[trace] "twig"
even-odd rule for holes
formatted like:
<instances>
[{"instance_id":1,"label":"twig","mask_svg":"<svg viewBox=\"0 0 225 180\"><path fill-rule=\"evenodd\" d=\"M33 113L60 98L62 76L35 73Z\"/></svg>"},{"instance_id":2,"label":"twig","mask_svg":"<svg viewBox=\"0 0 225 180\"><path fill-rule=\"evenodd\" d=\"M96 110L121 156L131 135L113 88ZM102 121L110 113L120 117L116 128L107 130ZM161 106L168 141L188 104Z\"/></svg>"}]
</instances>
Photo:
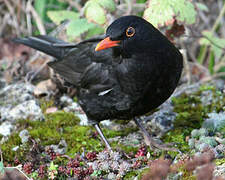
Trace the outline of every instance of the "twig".
<instances>
[{"instance_id":1,"label":"twig","mask_svg":"<svg viewBox=\"0 0 225 180\"><path fill-rule=\"evenodd\" d=\"M225 50L225 48L223 47L222 47L214 42L206 36L204 35L198 35L200 36L194 35L191 36L187 35L183 35L183 37L197 38L202 38L202 37L208 40L209 42L210 40L210 43L219 48L223 50L224 52Z\"/></svg>"},{"instance_id":2,"label":"twig","mask_svg":"<svg viewBox=\"0 0 225 180\"><path fill-rule=\"evenodd\" d=\"M187 77L187 81L189 82L187 82L190 86L191 82L191 72L190 67L187 56L187 51L188 50L184 49L184 45L183 44L183 49L179 51L183 54L181 55L183 55L184 67L186 69Z\"/></svg>"},{"instance_id":3,"label":"twig","mask_svg":"<svg viewBox=\"0 0 225 180\"><path fill-rule=\"evenodd\" d=\"M201 81L204 82L210 81L217 78L225 76L225 72L221 72L214 74L214 75L203 78Z\"/></svg>"},{"instance_id":4,"label":"twig","mask_svg":"<svg viewBox=\"0 0 225 180\"><path fill-rule=\"evenodd\" d=\"M219 15L216 20L211 30L211 31L213 34L219 24L225 13L225 2L222 9L223 10L221 10ZM202 53L201 59L199 61L202 65L203 63L207 52L208 46L205 46Z\"/></svg>"},{"instance_id":5,"label":"twig","mask_svg":"<svg viewBox=\"0 0 225 180\"><path fill-rule=\"evenodd\" d=\"M26 22L29 36L30 35L32 35L32 29L31 16L30 12L28 6L29 8L29 0L26 5L25 11L26 15L26 19L27 21Z\"/></svg>"},{"instance_id":6,"label":"twig","mask_svg":"<svg viewBox=\"0 0 225 180\"><path fill-rule=\"evenodd\" d=\"M18 35L20 35L20 30L19 26L18 21L15 14L14 9L10 3L9 0L4 0L5 3L8 9L10 14L11 14L13 20L12 23L15 27L16 33Z\"/></svg>"},{"instance_id":7,"label":"twig","mask_svg":"<svg viewBox=\"0 0 225 180\"><path fill-rule=\"evenodd\" d=\"M21 165L20 165L16 167L5 167L5 169L15 169L19 171L20 173L24 175L27 180L33 180L29 178L21 169Z\"/></svg>"},{"instance_id":8,"label":"twig","mask_svg":"<svg viewBox=\"0 0 225 180\"><path fill-rule=\"evenodd\" d=\"M70 0L63 0L68 3L72 6L74 7L79 11L81 11L82 7L78 2Z\"/></svg>"},{"instance_id":9,"label":"twig","mask_svg":"<svg viewBox=\"0 0 225 180\"><path fill-rule=\"evenodd\" d=\"M70 20L66 20L64 21L51 32L47 35L53 36L56 36L58 34L66 28L70 22Z\"/></svg>"},{"instance_id":10,"label":"twig","mask_svg":"<svg viewBox=\"0 0 225 180\"><path fill-rule=\"evenodd\" d=\"M125 1L127 5L127 10L125 14L126 15L130 15L132 11L132 3L134 3L130 0L125 0Z\"/></svg>"},{"instance_id":11,"label":"twig","mask_svg":"<svg viewBox=\"0 0 225 180\"><path fill-rule=\"evenodd\" d=\"M41 19L36 11L33 7L31 3L31 0L29 0L27 4L27 10L30 11L36 22L38 29L40 32L40 34L45 35L46 33L46 31Z\"/></svg>"}]
</instances>

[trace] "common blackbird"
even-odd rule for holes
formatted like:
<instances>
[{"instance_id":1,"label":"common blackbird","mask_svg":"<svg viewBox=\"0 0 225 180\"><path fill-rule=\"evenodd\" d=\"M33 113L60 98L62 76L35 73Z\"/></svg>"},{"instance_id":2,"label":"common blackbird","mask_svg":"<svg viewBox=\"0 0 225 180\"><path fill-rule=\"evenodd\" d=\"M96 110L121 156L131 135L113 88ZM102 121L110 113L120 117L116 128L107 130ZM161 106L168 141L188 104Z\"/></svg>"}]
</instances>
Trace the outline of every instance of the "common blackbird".
<instances>
[{"instance_id":1,"label":"common blackbird","mask_svg":"<svg viewBox=\"0 0 225 180\"><path fill-rule=\"evenodd\" d=\"M75 44L65 42L53 37L40 35L34 37L20 38L14 39L15 42L23 44L43 52L56 58L56 60L47 64L52 68L68 82L75 86L78 91L77 97L80 105L86 114L89 120L95 127L108 149L111 149L99 126L100 121L108 119L120 119L125 120L133 118L138 127L140 128L151 147L163 149L168 149L167 146L157 144L147 132L141 123L138 117L147 113L160 105L170 97L177 85L182 72L183 62L182 56L178 49L162 34L147 21L137 16L123 16L114 21L107 29L105 35L85 40Z\"/></svg>"}]
</instances>

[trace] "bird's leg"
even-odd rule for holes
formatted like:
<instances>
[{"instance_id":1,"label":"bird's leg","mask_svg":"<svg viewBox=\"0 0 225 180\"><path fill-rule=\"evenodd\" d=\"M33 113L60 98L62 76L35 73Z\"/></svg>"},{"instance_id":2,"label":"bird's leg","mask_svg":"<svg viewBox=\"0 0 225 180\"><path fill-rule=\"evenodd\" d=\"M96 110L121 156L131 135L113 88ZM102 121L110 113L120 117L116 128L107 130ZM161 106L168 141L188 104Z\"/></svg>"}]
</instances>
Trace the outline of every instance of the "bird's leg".
<instances>
[{"instance_id":1,"label":"bird's leg","mask_svg":"<svg viewBox=\"0 0 225 180\"><path fill-rule=\"evenodd\" d=\"M180 151L175 148L168 147L168 145L167 144L161 145L163 144L159 144L156 142L155 141L149 134L142 124L141 123L139 119L138 118L134 118L134 121L136 124L140 129L146 141L146 144L150 146L150 147L154 149L155 148L168 151Z\"/></svg>"},{"instance_id":2,"label":"bird's leg","mask_svg":"<svg viewBox=\"0 0 225 180\"><path fill-rule=\"evenodd\" d=\"M107 149L109 150L113 150L112 149L108 142L101 129L99 125L100 124L95 124L94 126L100 136L102 140L105 144Z\"/></svg>"}]
</instances>

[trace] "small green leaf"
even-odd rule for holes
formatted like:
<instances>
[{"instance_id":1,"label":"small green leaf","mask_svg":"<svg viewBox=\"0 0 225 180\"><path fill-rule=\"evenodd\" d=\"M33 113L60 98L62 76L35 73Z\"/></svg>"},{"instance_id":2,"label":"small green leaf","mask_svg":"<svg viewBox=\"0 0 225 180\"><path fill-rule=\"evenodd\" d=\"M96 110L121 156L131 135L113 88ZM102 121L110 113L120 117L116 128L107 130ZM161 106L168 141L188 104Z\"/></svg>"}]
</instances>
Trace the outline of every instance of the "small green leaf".
<instances>
[{"instance_id":1,"label":"small green leaf","mask_svg":"<svg viewBox=\"0 0 225 180\"><path fill-rule=\"evenodd\" d=\"M79 18L79 13L78 13L71 11L63 10L59 10L61 11L48 11L47 14L50 19L56 24L58 25L63 21L68 19L71 20L75 20Z\"/></svg>"},{"instance_id":2,"label":"small green leaf","mask_svg":"<svg viewBox=\"0 0 225 180\"><path fill-rule=\"evenodd\" d=\"M45 9L47 2L47 0L35 0L34 3L34 7L36 11L42 20L44 20L46 14L45 13Z\"/></svg>"},{"instance_id":3,"label":"small green leaf","mask_svg":"<svg viewBox=\"0 0 225 180\"><path fill-rule=\"evenodd\" d=\"M173 19L175 16L177 20L183 22L187 24L192 24L195 22L196 16L196 12L193 4L188 0L149 0L148 3L148 7L144 12L144 18L150 22L156 27L161 26L168 24L173 21Z\"/></svg>"},{"instance_id":4,"label":"small green leaf","mask_svg":"<svg viewBox=\"0 0 225 180\"><path fill-rule=\"evenodd\" d=\"M115 11L116 7L115 2L112 0L95 0L96 2L102 6L102 7L111 12Z\"/></svg>"},{"instance_id":5,"label":"small green leaf","mask_svg":"<svg viewBox=\"0 0 225 180\"><path fill-rule=\"evenodd\" d=\"M96 26L95 25L91 23L88 23L86 19L76 19L78 20L74 20L70 22L67 28L67 35L71 37L76 37L87 31L92 28Z\"/></svg>"},{"instance_id":6,"label":"small green leaf","mask_svg":"<svg viewBox=\"0 0 225 180\"><path fill-rule=\"evenodd\" d=\"M92 37L96 35L103 34L104 32L104 28L103 28L100 26L96 26L98 25L94 26L93 28L89 29L85 38L87 39Z\"/></svg>"},{"instance_id":7,"label":"small green leaf","mask_svg":"<svg viewBox=\"0 0 225 180\"><path fill-rule=\"evenodd\" d=\"M207 45L211 46L216 58L220 58L222 54L223 50L224 49L221 49L225 47L225 39L221 38L216 38L218 37L214 36L212 32L208 31L203 31L202 33L205 37L201 38L200 41L199 41L201 45ZM205 38L206 36L208 38Z\"/></svg>"},{"instance_id":8,"label":"small green leaf","mask_svg":"<svg viewBox=\"0 0 225 180\"><path fill-rule=\"evenodd\" d=\"M195 3L197 7L197 8L203 11L208 12L210 10L208 8L205 4L197 2Z\"/></svg>"},{"instance_id":9,"label":"small green leaf","mask_svg":"<svg viewBox=\"0 0 225 180\"><path fill-rule=\"evenodd\" d=\"M106 15L104 10L97 2L93 0L94 1L88 1L85 5L85 15L88 20L92 22L94 22L98 24L104 24L106 21Z\"/></svg>"},{"instance_id":10,"label":"small green leaf","mask_svg":"<svg viewBox=\"0 0 225 180\"><path fill-rule=\"evenodd\" d=\"M51 161L49 169L50 171L54 171L57 170L58 165L55 165L53 161Z\"/></svg>"}]
</instances>

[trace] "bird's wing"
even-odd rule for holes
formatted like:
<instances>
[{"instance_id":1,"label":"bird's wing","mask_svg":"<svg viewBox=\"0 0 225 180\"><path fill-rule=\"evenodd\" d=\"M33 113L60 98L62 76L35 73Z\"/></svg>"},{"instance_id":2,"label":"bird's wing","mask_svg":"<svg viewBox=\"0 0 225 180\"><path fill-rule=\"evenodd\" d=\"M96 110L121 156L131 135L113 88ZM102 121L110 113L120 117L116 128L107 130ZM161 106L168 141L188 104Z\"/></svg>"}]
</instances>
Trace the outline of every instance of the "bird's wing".
<instances>
[{"instance_id":1,"label":"bird's wing","mask_svg":"<svg viewBox=\"0 0 225 180\"><path fill-rule=\"evenodd\" d=\"M96 92L100 92L111 88L112 84L112 78L110 78L110 72L112 61L112 49L107 49L102 51L96 52L95 49L97 43L101 41L105 36L100 36L96 37L73 44L74 43L68 43L50 36L39 35L39 36L30 37L22 38L17 38L13 39L14 42L23 44L57 58L52 62L47 63L51 67L67 81L72 84L79 88L83 88L89 90L95 90Z\"/></svg>"},{"instance_id":2,"label":"bird's wing","mask_svg":"<svg viewBox=\"0 0 225 180\"><path fill-rule=\"evenodd\" d=\"M72 84L80 88L86 89L90 91L94 91L97 93L107 90L111 88L113 84L113 80L110 73L112 66L111 67L112 61L112 50L108 49L103 51L95 52L95 48L99 40L97 41L88 41L80 43L70 49L67 54L59 60L54 61L47 64L51 67L67 81ZM61 47L58 44L57 48Z\"/></svg>"}]
</instances>

